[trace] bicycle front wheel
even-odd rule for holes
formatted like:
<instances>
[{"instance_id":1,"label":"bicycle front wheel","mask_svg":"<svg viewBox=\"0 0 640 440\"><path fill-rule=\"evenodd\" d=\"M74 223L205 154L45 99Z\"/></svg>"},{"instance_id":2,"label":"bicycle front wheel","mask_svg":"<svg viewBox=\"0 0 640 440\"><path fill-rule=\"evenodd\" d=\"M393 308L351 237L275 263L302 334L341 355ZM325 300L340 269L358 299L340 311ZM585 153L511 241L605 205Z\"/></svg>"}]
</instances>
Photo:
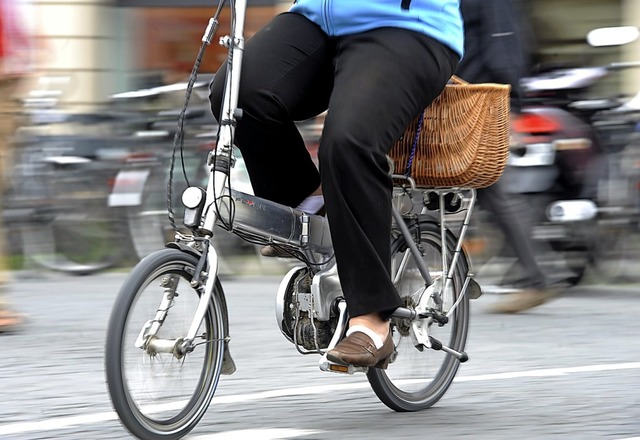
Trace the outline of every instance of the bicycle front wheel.
<instances>
[{"instance_id":1,"label":"bicycle front wheel","mask_svg":"<svg viewBox=\"0 0 640 440\"><path fill-rule=\"evenodd\" d=\"M187 334L198 304L200 292L189 285L198 260L196 256L174 249L164 249L146 256L133 270L119 293L109 321L106 346L106 378L113 405L122 422L132 434L141 439L179 439L192 430L205 413L214 394L221 372L224 349L224 340L227 330L226 304L220 283L216 283L213 299L197 332L193 350L185 353L175 349Z\"/></svg>"},{"instance_id":2,"label":"bicycle front wheel","mask_svg":"<svg viewBox=\"0 0 640 440\"><path fill-rule=\"evenodd\" d=\"M445 352L427 348L420 350L414 346L410 332L411 321L395 319L392 320L392 333L397 354L394 361L385 369L370 368L367 374L368 380L379 399L391 409L401 412L422 410L434 405L448 390L457 372L460 361ZM461 299L449 317L449 322L440 327L436 322L429 325L429 334L444 344L457 351L463 351L465 346L469 319L469 298L465 295L461 298L462 289L468 270L468 265L465 256L461 254L449 286L442 294L442 310L447 313L458 299ZM415 307L417 299L425 288L425 283L418 269L413 255L409 252L404 238L400 235L392 244L392 272L398 292L404 300L407 307ZM440 229L436 223L424 220L410 227L413 238L432 276L436 280L443 277L442 253L443 249L450 263L457 239L448 231L446 245L442 244ZM426 318L422 325L428 325ZM434 302L433 307L438 308Z\"/></svg>"}]
</instances>

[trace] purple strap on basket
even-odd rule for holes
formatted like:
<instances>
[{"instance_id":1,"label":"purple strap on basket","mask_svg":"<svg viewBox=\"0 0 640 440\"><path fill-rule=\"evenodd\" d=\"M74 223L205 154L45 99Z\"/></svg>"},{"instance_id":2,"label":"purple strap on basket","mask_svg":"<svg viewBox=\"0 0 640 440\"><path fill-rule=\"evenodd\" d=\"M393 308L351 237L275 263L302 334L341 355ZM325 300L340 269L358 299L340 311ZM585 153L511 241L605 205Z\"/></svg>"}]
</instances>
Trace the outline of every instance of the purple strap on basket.
<instances>
[{"instance_id":1,"label":"purple strap on basket","mask_svg":"<svg viewBox=\"0 0 640 440\"><path fill-rule=\"evenodd\" d=\"M418 124L416 129L416 133L412 144L412 148L407 165L405 172L405 176L410 176L411 169L417 148L417 145L422 128L425 111L423 110L418 121Z\"/></svg>"}]
</instances>

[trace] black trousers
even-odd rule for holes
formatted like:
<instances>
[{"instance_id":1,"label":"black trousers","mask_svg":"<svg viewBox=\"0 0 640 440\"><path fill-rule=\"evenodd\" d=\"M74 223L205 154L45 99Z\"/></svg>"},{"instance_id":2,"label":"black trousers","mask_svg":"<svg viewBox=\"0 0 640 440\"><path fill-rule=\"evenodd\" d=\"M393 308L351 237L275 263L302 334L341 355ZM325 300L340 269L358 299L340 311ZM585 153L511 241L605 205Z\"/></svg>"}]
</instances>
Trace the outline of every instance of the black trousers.
<instances>
[{"instance_id":1,"label":"black trousers","mask_svg":"<svg viewBox=\"0 0 640 440\"><path fill-rule=\"evenodd\" d=\"M384 315L402 305L390 279L391 180L388 174L387 153L406 127L441 91L453 72L459 57L444 45L422 34L397 28L382 28L359 34L330 38L316 25L301 15L286 13L278 16L246 42L239 98L243 116L237 127L235 142L242 152L256 195L289 206L295 206L315 190L321 182L341 284L351 317L378 311ZM294 121L308 119L328 109L318 151L319 173L310 157ZM226 63L216 75L211 87L212 112L219 118Z\"/></svg>"}]
</instances>

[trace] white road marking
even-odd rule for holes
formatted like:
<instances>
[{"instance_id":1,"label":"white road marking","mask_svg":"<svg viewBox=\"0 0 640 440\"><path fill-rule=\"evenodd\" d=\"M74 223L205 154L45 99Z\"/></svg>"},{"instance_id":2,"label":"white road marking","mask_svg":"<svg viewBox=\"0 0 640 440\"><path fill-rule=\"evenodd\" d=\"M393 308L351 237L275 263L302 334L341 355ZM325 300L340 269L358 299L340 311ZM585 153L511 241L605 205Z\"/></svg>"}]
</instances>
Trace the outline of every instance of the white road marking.
<instances>
[{"instance_id":1,"label":"white road marking","mask_svg":"<svg viewBox=\"0 0 640 440\"><path fill-rule=\"evenodd\" d=\"M516 372L511 372L471 376L463 376L457 377L454 381L464 382L471 381L500 380L505 379L510 379L528 377L545 377L560 376L568 374L609 371L632 369L636 369L640 368L640 362L635 362L631 363L609 364L560 368L544 369Z\"/></svg>"},{"instance_id":2,"label":"white road marking","mask_svg":"<svg viewBox=\"0 0 640 440\"><path fill-rule=\"evenodd\" d=\"M640 362L630 362L632 363L607 364L573 367L545 369L467 376L457 376L455 382L488 381L514 379L530 377L555 377L570 374L640 369ZM82 415L57 417L39 421L0 424L0 436L20 434L30 432L41 432L58 430L74 426L79 426L117 420L117 415L112 411ZM369 388L368 382L364 381L359 383L347 384L337 384L333 386L325 386L287 388L248 394L231 395L215 397L213 401L213 405L229 404L283 397L331 393L333 392ZM176 404L157 405L153 410L164 410L176 407L180 408L181 402ZM206 437L206 439L222 440L232 439L237 437ZM622 440L640 440L640 437L636 437ZM264 439L270 439L273 437L265 437Z\"/></svg>"},{"instance_id":3,"label":"white road marking","mask_svg":"<svg viewBox=\"0 0 640 440\"><path fill-rule=\"evenodd\" d=\"M191 440L244 440L248 439L255 440L283 440L291 438L301 438L301 436L313 435L321 432L322 431L286 429L248 429L246 430L229 431L220 433L200 435L193 437L189 436L184 438Z\"/></svg>"}]
</instances>

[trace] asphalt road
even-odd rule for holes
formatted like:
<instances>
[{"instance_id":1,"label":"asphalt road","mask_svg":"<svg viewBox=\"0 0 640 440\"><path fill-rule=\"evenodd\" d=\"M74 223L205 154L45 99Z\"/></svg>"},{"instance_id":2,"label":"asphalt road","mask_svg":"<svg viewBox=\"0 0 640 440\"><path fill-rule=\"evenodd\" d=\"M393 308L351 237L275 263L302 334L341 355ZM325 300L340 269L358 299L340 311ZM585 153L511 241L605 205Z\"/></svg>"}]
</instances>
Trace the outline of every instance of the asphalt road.
<instances>
[{"instance_id":1,"label":"asphalt road","mask_svg":"<svg viewBox=\"0 0 640 440\"><path fill-rule=\"evenodd\" d=\"M454 384L442 400L431 409L417 413L395 413L381 403L368 386L365 375L343 376L318 370L316 355L302 356L280 333L274 318L273 305L279 278L271 275L223 280L231 315L231 349L239 371L222 379L207 415L187 438L202 440L257 439L398 439L402 438L481 439L597 439L640 440L640 286L580 286L570 290L556 300L523 314L501 315L487 313L487 307L498 295L486 295L473 302L470 336L467 347L471 360L462 366ZM107 318L125 273L110 273L78 278L45 273L35 277L18 273L10 291L12 300L30 319L18 333L0 335L0 439L131 439L112 410L105 384L103 350Z\"/></svg>"}]
</instances>

